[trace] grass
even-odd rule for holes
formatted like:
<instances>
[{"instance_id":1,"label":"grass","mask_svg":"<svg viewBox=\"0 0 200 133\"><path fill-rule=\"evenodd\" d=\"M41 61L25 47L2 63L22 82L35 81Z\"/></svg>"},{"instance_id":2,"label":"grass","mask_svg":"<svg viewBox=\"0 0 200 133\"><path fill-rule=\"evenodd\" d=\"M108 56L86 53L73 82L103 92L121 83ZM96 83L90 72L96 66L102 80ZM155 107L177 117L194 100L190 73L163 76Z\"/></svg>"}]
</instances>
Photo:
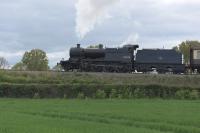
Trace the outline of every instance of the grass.
<instances>
[{"instance_id":1,"label":"grass","mask_svg":"<svg viewBox=\"0 0 200 133\"><path fill-rule=\"evenodd\" d=\"M157 100L158 99L150 100L81 100L59 100L61 99L52 100L48 99L44 100L16 99L0 99L0 133L69 133L132 133L200 133L200 116L199 112L200 108L200 101Z\"/></svg>"},{"instance_id":2,"label":"grass","mask_svg":"<svg viewBox=\"0 0 200 133\"><path fill-rule=\"evenodd\" d=\"M167 86L180 87L199 88L200 86L200 75L157 75L127 74L121 74L99 73L77 73L51 72L26 72L4 71L0 71L0 83L25 84L102 84L123 85L150 85L148 84Z\"/></svg>"}]
</instances>

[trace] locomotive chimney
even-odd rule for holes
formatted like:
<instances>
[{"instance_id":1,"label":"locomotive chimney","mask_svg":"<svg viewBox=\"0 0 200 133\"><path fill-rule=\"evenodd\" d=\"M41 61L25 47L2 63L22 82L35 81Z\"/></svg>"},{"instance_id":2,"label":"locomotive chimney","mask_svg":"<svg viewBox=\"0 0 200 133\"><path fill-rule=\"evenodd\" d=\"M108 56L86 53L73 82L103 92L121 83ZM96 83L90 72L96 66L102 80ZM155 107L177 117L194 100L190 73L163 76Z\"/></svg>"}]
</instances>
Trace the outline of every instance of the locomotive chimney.
<instances>
[{"instance_id":1,"label":"locomotive chimney","mask_svg":"<svg viewBox=\"0 0 200 133\"><path fill-rule=\"evenodd\" d=\"M103 49L103 44L99 44L99 49Z\"/></svg>"},{"instance_id":2,"label":"locomotive chimney","mask_svg":"<svg viewBox=\"0 0 200 133\"><path fill-rule=\"evenodd\" d=\"M77 48L80 48L80 44L77 44Z\"/></svg>"}]
</instances>

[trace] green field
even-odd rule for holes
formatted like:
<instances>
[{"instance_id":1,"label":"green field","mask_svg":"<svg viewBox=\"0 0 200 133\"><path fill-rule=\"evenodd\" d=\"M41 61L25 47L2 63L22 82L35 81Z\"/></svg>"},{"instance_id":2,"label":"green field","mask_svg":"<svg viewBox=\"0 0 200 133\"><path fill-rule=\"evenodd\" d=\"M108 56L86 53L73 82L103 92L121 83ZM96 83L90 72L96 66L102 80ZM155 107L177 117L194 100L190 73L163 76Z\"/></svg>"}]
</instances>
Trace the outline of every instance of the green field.
<instances>
[{"instance_id":1,"label":"green field","mask_svg":"<svg viewBox=\"0 0 200 133\"><path fill-rule=\"evenodd\" d=\"M0 133L200 133L200 101L157 100L88 100L58 100L60 99L52 100L41 100L19 99L0 99Z\"/></svg>"}]
</instances>

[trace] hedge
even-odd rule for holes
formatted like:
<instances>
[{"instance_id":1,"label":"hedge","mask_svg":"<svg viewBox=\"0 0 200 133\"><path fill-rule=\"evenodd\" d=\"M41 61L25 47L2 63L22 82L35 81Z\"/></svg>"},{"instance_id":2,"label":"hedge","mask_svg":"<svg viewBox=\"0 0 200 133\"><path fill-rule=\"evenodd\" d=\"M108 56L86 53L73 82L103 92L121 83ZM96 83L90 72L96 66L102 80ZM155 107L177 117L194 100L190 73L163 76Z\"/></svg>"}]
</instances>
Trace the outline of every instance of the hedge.
<instances>
[{"instance_id":1,"label":"hedge","mask_svg":"<svg viewBox=\"0 0 200 133\"><path fill-rule=\"evenodd\" d=\"M190 88L186 87L184 88L155 85L95 85L89 84L91 85L81 84L49 84L11 84L3 83L5 84L0 84L0 97L3 98L67 98L71 99L76 98L94 98L98 99L107 98L119 98L124 99L145 98L152 98L173 99L200 99L200 88Z\"/></svg>"}]
</instances>

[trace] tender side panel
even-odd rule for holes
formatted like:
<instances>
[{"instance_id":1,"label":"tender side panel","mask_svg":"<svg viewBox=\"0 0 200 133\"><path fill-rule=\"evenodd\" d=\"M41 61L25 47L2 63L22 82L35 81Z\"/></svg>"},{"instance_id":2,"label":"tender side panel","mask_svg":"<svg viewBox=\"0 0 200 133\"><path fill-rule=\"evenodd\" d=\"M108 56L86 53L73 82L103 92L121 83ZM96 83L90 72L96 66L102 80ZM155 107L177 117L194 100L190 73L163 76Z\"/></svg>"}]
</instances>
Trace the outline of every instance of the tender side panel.
<instances>
[{"instance_id":1,"label":"tender side panel","mask_svg":"<svg viewBox=\"0 0 200 133\"><path fill-rule=\"evenodd\" d=\"M158 72L162 73L169 72L180 73L184 73L185 69L185 65L183 64L182 63L182 54L173 50L169 49L171 50L162 49L164 50L156 49L145 49L143 50L138 50L137 54L136 55L136 70L139 72L147 72L151 71L155 68Z\"/></svg>"},{"instance_id":2,"label":"tender side panel","mask_svg":"<svg viewBox=\"0 0 200 133\"><path fill-rule=\"evenodd\" d=\"M182 54L177 52L174 50L158 50L160 49L156 50L147 49L143 50L138 50L136 57L136 62L139 63L155 63L164 64L162 63L167 64L182 64Z\"/></svg>"}]
</instances>

